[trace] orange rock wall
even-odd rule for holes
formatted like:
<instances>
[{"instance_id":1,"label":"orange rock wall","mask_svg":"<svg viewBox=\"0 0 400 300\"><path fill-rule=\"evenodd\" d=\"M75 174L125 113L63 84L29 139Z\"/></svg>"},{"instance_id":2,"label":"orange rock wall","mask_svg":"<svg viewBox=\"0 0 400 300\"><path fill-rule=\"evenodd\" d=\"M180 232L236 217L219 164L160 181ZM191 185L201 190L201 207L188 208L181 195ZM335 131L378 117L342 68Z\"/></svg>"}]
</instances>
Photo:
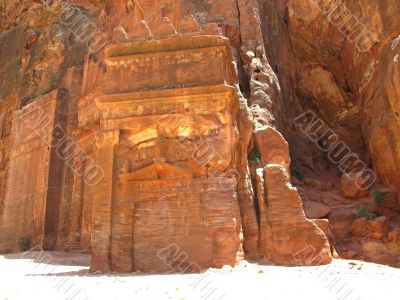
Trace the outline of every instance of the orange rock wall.
<instances>
[{"instance_id":1,"label":"orange rock wall","mask_svg":"<svg viewBox=\"0 0 400 300\"><path fill-rule=\"evenodd\" d=\"M11 133L12 137L7 178L6 191L3 199L4 203L4 212L2 222L6 232L6 239L2 240L5 248L11 250L18 249L18 239L24 237L30 237L32 245L45 246L55 243L57 233L54 226L57 224L58 206L60 199L61 176L62 162L56 155L52 146L54 128L61 125L62 118L59 114L62 110L62 103L57 98L57 92L53 92L30 104L21 109L14 112ZM37 174L32 177L32 173Z\"/></svg>"},{"instance_id":2,"label":"orange rock wall","mask_svg":"<svg viewBox=\"0 0 400 300\"><path fill-rule=\"evenodd\" d=\"M93 197L91 249L93 253L92 270L133 271L168 270L169 266L161 263L157 253L174 243L202 268L211 266L234 265L241 248L240 237L240 217L236 191L236 175L234 171L237 137L236 116L238 102L234 86L235 78L228 41L220 37L201 36L190 38L174 38L147 42L114 44L106 47L101 55L108 72L97 72L97 85L95 91L78 99L79 136L87 132L94 136L95 144L93 151L103 176L97 184L91 187L83 180L83 194L90 189ZM98 64L92 64L90 68L98 68ZM90 70L83 77L89 77Z\"/></svg>"},{"instance_id":3,"label":"orange rock wall","mask_svg":"<svg viewBox=\"0 0 400 300\"><path fill-rule=\"evenodd\" d=\"M282 264L306 264L309 258L296 256L297 251L311 244L323 259L317 264L328 263L331 258L327 238L315 223L306 219L297 190L290 186L291 160L288 153L289 146L284 137L290 130L291 99L283 92L274 68L278 57L271 56L272 47L266 47L272 39L264 16L266 3L278 11L271 1L155 1L95 1L77 0L72 2L85 7L83 15L94 24L104 39L104 47L93 53L66 28L57 26L57 17L63 2L55 1L47 8L27 1L1 6L1 12L12 18L17 18L11 10L29 12L20 16L18 22L29 24L29 30L14 26L9 19L0 28L6 32L1 41L13 42L21 52L10 53L8 48L1 46L0 75L4 77L2 93L8 96L1 114L6 120L8 111L33 109L52 98L55 106L49 113L54 123L64 128L62 134L53 127L48 130L51 141L64 137L60 153L40 143L40 153L29 152L26 161L13 154L14 148L29 141L14 134L2 139L7 164L1 169L8 184L4 191L0 236L7 242L0 250L19 251L18 241L24 237L32 237L32 244L50 249L92 253L92 271L164 271L171 267L161 263L157 253L172 244L177 246L202 268L234 263L242 257L242 248L248 257L263 257ZM23 199L17 194L17 181L25 190L26 182L34 183L26 188L31 197ZM258 152L261 157L249 162L251 154ZM289 88L287 78L281 76L282 86ZM300 229L308 238L300 239L296 235ZM41 176L29 176L24 173L26 169ZM285 225L285 218L291 218L290 226ZM275 1L280 10L283 1ZM273 26L275 14L268 23ZM325 76L328 82L332 82L332 76ZM311 94L306 86L304 94ZM13 69L14 62L21 67ZM53 39L56 29L58 38Z\"/></svg>"}]
</instances>

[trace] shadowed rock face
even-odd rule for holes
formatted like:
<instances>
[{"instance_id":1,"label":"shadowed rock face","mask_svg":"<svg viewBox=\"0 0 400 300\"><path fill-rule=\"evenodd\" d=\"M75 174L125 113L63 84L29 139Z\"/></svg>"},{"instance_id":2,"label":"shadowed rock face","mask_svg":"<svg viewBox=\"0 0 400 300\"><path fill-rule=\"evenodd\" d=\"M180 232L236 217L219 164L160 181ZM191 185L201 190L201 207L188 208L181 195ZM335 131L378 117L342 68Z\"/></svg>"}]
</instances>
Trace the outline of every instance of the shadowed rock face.
<instances>
[{"instance_id":1,"label":"shadowed rock face","mask_svg":"<svg viewBox=\"0 0 400 300\"><path fill-rule=\"evenodd\" d=\"M79 251L92 254L91 271L165 271L186 272L234 264L244 257L255 259L264 258L281 265L311 265L329 263L333 256L358 257L396 265L400 254L398 231L400 227L398 192L398 108L399 22L395 12L400 2L363 1L269 0L188 1L184 0L136 0L6 1L0 4L0 223L1 251L16 251L36 245L51 250ZM363 168L369 172L368 181L361 186ZM343 152L336 150L342 144Z\"/></svg>"}]
</instances>

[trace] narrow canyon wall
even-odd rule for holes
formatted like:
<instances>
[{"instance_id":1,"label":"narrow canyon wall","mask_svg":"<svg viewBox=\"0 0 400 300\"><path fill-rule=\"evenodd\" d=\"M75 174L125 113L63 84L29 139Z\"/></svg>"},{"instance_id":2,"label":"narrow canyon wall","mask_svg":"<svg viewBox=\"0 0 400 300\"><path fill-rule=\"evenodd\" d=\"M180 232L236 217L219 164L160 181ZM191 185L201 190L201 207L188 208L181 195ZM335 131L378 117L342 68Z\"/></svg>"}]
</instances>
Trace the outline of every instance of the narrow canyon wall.
<instances>
[{"instance_id":1,"label":"narrow canyon wall","mask_svg":"<svg viewBox=\"0 0 400 300\"><path fill-rule=\"evenodd\" d=\"M380 216L388 217L393 236L398 228L399 186L396 171L398 167L397 133L399 124L396 115L399 85L397 80L398 60L398 1L322 1L316 0L298 1L294 0L282 1L262 1L264 12L264 36L271 46L267 47L268 57L278 76L284 96L284 113L287 124L284 133L291 147L292 170L308 216L313 217L328 217L332 231L337 238L335 242L340 255L353 257L357 254L368 259L398 263L398 252L386 249L380 258L377 249L379 242L354 238L349 229L352 222L363 215L373 218ZM369 189L360 190L351 179L361 170L355 165L361 165L372 178L368 185ZM305 126L296 126L296 119L310 112L314 115L314 123L306 122ZM365 245L371 242L376 244L371 252ZM340 245L344 238L351 240L347 245Z\"/></svg>"},{"instance_id":2,"label":"narrow canyon wall","mask_svg":"<svg viewBox=\"0 0 400 300\"><path fill-rule=\"evenodd\" d=\"M265 258L278 265L328 264L337 253L343 257L356 256L396 264L400 253L396 231L399 226L397 194L400 188L396 174L399 162L397 153L398 43L397 0L386 4L379 1L265 0L190 1L182 0L136 0L6 1L0 4L0 112L1 116L0 161L0 251L18 251L23 246L40 246L46 249L92 253L92 271L164 271L187 265L196 270L212 266L233 265L242 258ZM34 114L48 102L53 108L45 114L53 121L37 146L29 147L38 137L20 135L23 112ZM389 226L386 234L353 235L351 227L361 216L359 207L367 209L367 217L387 217ZM350 153L377 177L367 189L361 189L349 177L352 161L344 163ZM350 151L335 161L330 157L333 141L345 144ZM386 247L385 256L377 258L376 247ZM318 128L308 127L309 115ZM382 193L384 202L375 201Z\"/></svg>"}]
</instances>

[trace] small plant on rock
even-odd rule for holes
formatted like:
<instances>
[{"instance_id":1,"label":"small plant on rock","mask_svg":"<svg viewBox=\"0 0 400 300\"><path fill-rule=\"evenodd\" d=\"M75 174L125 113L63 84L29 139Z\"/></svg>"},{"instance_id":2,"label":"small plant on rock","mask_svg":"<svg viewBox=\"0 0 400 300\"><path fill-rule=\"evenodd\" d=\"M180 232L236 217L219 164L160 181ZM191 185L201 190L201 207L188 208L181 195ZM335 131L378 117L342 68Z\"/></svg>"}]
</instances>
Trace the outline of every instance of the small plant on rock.
<instances>
[{"instance_id":1,"label":"small plant on rock","mask_svg":"<svg viewBox=\"0 0 400 300\"><path fill-rule=\"evenodd\" d=\"M254 148L250 153L248 156L248 161L252 164L259 164L261 160L261 155L258 149L256 148Z\"/></svg>"},{"instance_id":2,"label":"small plant on rock","mask_svg":"<svg viewBox=\"0 0 400 300\"><path fill-rule=\"evenodd\" d=\"M22 237L19 239L19 243L20 251L25 252L23 251L28 251L30 249L31 245L31 238L29 237Z\"/></svg>"},{"instance_id":3,"label":"small plant on rock","mask_svg":"<svg viewBox=\"0 0 400 300\"><path fill-rule=\"evenodd\" d=\"M364 217L368 219L368 220L372 220L376 219L377 216L373 213L370 212L370 205L358 205L356 208L356 212L357 218L364 218Z\"/></svg>"},{"instance_id":4,"label":"small plant on rock","mask_svg":"<svg viewBox=\"0 0 400 300\"><path fill-rule=\"evenodd\" d=\"M377 205L381 205L384 204L385 200L385 196L381 191L377 190L374 191L374 196L375 202Z\"/></svg>"}]
</instances>

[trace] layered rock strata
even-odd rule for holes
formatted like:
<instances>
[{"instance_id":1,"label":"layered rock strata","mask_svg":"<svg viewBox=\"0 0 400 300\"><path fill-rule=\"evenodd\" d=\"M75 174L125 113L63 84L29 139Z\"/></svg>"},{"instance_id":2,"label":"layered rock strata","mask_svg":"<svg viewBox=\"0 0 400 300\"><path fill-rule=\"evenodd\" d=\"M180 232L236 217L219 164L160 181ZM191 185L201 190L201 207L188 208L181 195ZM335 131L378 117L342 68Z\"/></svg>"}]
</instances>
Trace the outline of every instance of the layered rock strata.
<instances>
[{"instance_id":1,"label":"layered rock strata","mask_svg":"<svg viewBox=\"0 0 400 300\"><path fill-rule=\"evenodd\" d=\"M365 258L395 265L399 256L397 232L399 227L397 164L397 110L398 23L393 13L396 3L340 1L257 0L199 1L143 0L125 1L7 1L1 2L0 47L0 231L2 251L17 251L28 246L40 246L49 249L92 253L92 271L181 271L187 265L196 270L212 266L233 265L241 258L266 258L277 264L292 265L329 263L336 248L340 256ZM329 149L333 140L343 142L376 176L376 183L367 190L361 190L350 177L358 172L344 172L341 163L332 162ZM312 132L314 139L292 120L310 110L324 125ZM37 127L43 118L48 121L44 127Z\"/></svg>"}]
</instances>

